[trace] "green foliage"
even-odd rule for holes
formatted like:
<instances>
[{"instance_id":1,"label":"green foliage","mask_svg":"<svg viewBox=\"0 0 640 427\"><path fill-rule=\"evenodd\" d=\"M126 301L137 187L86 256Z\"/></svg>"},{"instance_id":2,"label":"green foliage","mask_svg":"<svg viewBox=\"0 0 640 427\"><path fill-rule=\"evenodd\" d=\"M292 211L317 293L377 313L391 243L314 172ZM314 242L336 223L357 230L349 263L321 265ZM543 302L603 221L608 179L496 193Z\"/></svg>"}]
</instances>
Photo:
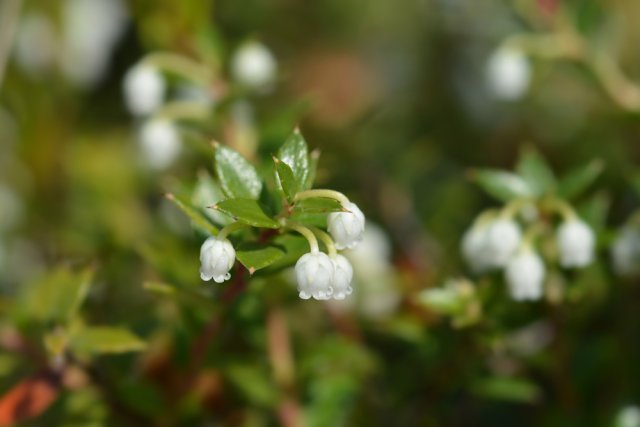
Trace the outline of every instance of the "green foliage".
<instances>
[{"instance_id":1,"label":"green foliage","mask_svg":"<svg viewBox=\"0 0 640 427\"><path fill-rule=\"evenodd\" d=\"M262 182L255 168L237 152L228 147L218 144L215 147L215 166L216 174L225 193L228 197L239 198L258 199L262 189Z\"/></svg>"}]
</instances>

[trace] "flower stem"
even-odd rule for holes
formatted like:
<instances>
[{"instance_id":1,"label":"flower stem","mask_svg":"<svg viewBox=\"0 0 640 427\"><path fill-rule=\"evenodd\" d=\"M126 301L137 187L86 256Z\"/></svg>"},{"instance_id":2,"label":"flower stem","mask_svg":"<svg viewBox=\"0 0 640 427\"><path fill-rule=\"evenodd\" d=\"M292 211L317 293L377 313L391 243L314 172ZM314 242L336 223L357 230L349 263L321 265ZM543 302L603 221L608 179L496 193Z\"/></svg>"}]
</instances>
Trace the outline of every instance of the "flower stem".
<instances>
[{"instance_id":1,"label":"flower stem","mask_svg":"<svg viewBox=\"0 0 640 427\"><path fill-rule=\"evenodd\" d=\"M238 222L234 222L224 227L218 232L217 237L220 241L224 239L231 233L238 230L249 226L245 224Z\"/></svg>"},{"instance_id":2,"label":"flower stem","mask_svg":"<svg viewBox=\"0 0 640 427\"><path fill-rule=\"evenodd\" d=\"M294 198L294 202L299 201L304 199L315 198L327 198L337 200L345 208L350 202L348 198L343 194L337 191L326 189L311 189L313 190L308 190L297 193Z\"/></svg>"},{"instance_id":3,"label":"flower stem","mask_svg":"<svg viewBox=\"0 0 640 427\"><path fill-rule=\"evenodd\" d=\"M316 227L310 227L311 231L320 238L327 248L329 256L334 259L338 253L333 240L329 234L323 231Z\"/></svg>"},{"instance_id":4,"label":"flower stem","mask_svg":"<svg viewBox=\"0 0 640 427\"><path fill-rule=\"evenodd\" d=\"M568 203L561 199L557 198L552 198L548 200L548 205L551 210L553 210L561 215L565 221L574 219L578 216L575 211Z\"/></svg>"},{"instance_id":5,"label":"flower stem","mask_svg":"<svg viewBox=\"0 0 640 427\"><path fill-rule=\"evenodd\" d=\"M208 85L213 77L208 68L188 58L168 52L156 52L148 55L142 60L144 63L152 65L169 72L177 74L199 84Z\"/></svg>"},{"instance_id":6,"label":"flower stem","mask_svg":"<svg viewBox=\"0 0 640 427\"><path fill-rule=\"evenodd\" d=\"M284 226L299 233L304 236L307 240L309 244L311 252L315 253L319 252L319 247L317 239L312 231L308 228L298 224L293 223L289 221L286 221Z\"/></svg>"}]
</instances>

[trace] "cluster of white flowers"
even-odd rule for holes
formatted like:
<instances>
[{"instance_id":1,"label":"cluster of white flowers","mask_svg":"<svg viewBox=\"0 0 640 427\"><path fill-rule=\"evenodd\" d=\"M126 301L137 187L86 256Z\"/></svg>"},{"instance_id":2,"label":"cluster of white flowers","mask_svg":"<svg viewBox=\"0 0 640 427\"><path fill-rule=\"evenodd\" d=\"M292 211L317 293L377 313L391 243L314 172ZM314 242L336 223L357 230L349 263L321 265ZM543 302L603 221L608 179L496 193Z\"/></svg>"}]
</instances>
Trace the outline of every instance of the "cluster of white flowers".
<instances>
[{"instance_id":1,"label":"cluster of white flowers","mask_svg":"<svg viewBox=\"0 0 640 427\"><path fill-rule=\"evenodd\" d=\"M340 242L340 247L347 248L353 248L361 241L365 226L365 217L358 207L354 203L344 203L345 212L330 213L328 220L329 236L318 230L321 236L326 236L326 244L329 250L329 255L320 251L312 231L303 227L292 227L304 234L308 233L311 246L311 252L305 254L296 262L295 271L299 295L303 299L313 298L317 300L326 300L331 299L342 300L352 293L353 268L347 258L331 249L335 242ZM223 228L218 236L208 238L201 247L200 257L201 265L200 273L203 281L212 280L221 283L230 278L230 272L235 260L235 251L231 243L226 237L227 232Z\"/></svg>"},{"instance_id":2,"label":"cluster of white flowers","mask_svg":"<svg viewBox=\"0 0 640 427\"><path fill-rule=\"evenodd\" d=\"M465 234L462 241L462 252L465 259L475 272L479 273L494 269L504 269L505 280L509 287L510 294L513 299L519 301L540 299L543 295L543 285L546 273L545 263L540 255L535 251L529 238L524 238L519 224L513 219L498 216L491 218L480 218ZM595 248L595 236L590 227L584 222L576 218L565 219L556 232L556 245L558 249L560 265L565 268L583 268L592 262Z\"/></svg>"}]
</instances>

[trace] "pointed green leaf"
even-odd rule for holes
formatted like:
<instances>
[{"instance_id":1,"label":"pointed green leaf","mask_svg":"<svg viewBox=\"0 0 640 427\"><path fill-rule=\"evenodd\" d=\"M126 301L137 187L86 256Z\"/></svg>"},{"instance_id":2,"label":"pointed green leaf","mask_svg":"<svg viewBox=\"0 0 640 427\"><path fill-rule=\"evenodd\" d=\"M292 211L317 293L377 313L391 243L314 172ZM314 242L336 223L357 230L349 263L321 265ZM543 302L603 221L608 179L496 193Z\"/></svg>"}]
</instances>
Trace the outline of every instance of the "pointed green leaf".
<instances>
[{"instance_id":1,"label":"pointed green leaf","mask_svg":"<svg viewBox=\"0 0 640 427\"><path fill-rule=\"evenodd\" d=\"M295 129L293 133L279 150L277 157L291 168L297 187L297 188L301 189L306 187L309 174L309 157L307 144L300 132L299 129Z\"/></svg>"},{"instance_id":2,"label":"pointed green leaf","mask_svg":"<svg viewBox=\"0 0 640 427\"><path fill-rule=\"evenodd\" d=\"M572 170L561 180L559 188L559 193L563 198L570 199L577 197L587 189L591 185L592 185L602 172L604 168L602 160L596 159L586 165L582 165Z\"/></svg>"},{"instance_id":3,"label":"pointed green leaf","mask_svg":"<svg viewBox=\"0 0 640 427\"><path fill-rule=\"evenodd\" d=\"M217 176L224 191L229 197L242 198L257 199L261 193L262 187L262 182L255 168L243 157L237 152L225 146L218 144L215 149L215 168Z\"/></svg>"},{"instance_id":4,"label":"pointed green leaf","mask_svg":"<svg viewBox=\"0 0 640 427\"><path fill-rule=\"evenodd\" d=\"M550 167L544 158L533 147L529 147L524 150L516 167L517 173L522 177L537 196L541 196L555 191L557 184L556 179Z\"/></svg>"},{"instance_id":5,"label":"pointed green leaf","mask_svg":"<svg viewBox=\"0 0 640 427\"><path fill-rule=\"evenodd\" d=\"M306 183L304 187L305 190L312 188L317 175L318 164L319 164L320 151L316 149L311 152L309 156L309 172Z\"/></svg>"},{"instance_id":6,"label":"pointed green leaf","mask_svg":"<svg viewBox=\"0 0 640 427\"><path fill-rule=\"evenodd\" d=\"M239 262L243 264L251 273L266 267L281 259L285 254L283 249L274 245L270 245L250 242L246 242L239 245L236 251L236 255Z\"/></svg>"},{"instance_id":7,"label":"pointed green leaf","mask_svg":"<svg viewBox=\"0 0 640 427\"><path fill-rule=\"evenodd\" d=\"M167 194L166 196L168 200L172 201L185 215L191 219L193 226L210 235L217 235L218 229L209 220L202 211L193 206L185 200L173 194Z\"/></svg>"},{"instance_id":8,"label":"pointed green leaf","mask_svg":"<svg viewBox=\"0 0 640 427\"><path fill-rule=\"evenodd\" d=\"M265 228L271 228L276 229L280 227L279 223L274 220L267 215L260 206L257 201L250 199L242 198L226 199L213 207L242 223L256 227Z\"/></svg>"},{"instance_id":9,"label":"pointed green leaf","mask_svg":"<svg viewBox=\"0 0 640 427\"><path fill-rule=\"evenodd\" d=\"M193 207L204 213L204 215L214 223L220 226L228 225L231 221L229 217L220 213L215 210L207 208L227 198L224 193L218 182L214 180L212 176L206 171L202 170L198 172L198 181L192 194L191 200Z\"/></svg>"},{"instance_id":10,"label":"pointed green leaf","mask_svg":"<svg viewBox=\"0 0 640 427\"><path fill-rule=\"evenodd\" d=\"M509 172L498 170L484 169L474 171L473 178L487 193L500 200L504 201L508 201L519 198L527 198L536 195L527 182L520 176Z\"/></svg>"},{"instance_id":11,"label":"pointed green leaf","mask_svg":"<svg viewBox=\"0 0 640 427\"><path fill-rule=\"evenodd\" d=\"M83 354L123 353L142 350L146 347L146 343L127 329L117 327L99 326L93 326L89 327L82 327L72 335L70 342L70 346L73 351Z\"/></svg>"},{"instance_id":12,"label":"pointed green leaf","mask_svg":"<svg viewBox=\"0 0 640 427\"><path fill-rule=\"evenodd\" d=\"M275 168L277 181L285 196L289 202L291 202L296 193L299 191L299 187L296 181L292 171L288 164L285 163L277 158L274 157Z\"/></svg>"},{"instance_id":13,"label":"pointed green leaf","mask_svg":"<svg viewBox=\"0 0 640 427\"><path fill-rule=\"evenodd\" d=\"M326 213L345 211L341 204L336 199L322 198L311 198L301 200L296 203L293 209L293 215L307 213L328 214Z\"/></svg>"}]
</instances>

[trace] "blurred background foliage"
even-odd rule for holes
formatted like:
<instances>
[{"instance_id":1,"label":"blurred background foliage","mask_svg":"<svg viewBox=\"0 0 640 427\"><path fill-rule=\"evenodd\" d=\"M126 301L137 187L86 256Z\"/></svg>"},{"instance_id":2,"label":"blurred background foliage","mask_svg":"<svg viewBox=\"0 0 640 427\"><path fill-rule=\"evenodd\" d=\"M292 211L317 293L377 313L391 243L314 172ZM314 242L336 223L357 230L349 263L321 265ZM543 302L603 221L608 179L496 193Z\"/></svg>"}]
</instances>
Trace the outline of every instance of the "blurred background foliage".
<instances>
[{"instance_id":1,"label":"blurred background foliage","mask_svg":"<svg viewBox=\"0 0 640 427\"><path fill-rule=\"evenodd\" d=\"M640 4L633 0L514 0L301 1L163 0L1 0L0 34L7 58L0 89L0 389L0 424L79 426L154 425L297 426L450 425L640 426L640 400L638 288L634 280L613 276L606 244L638 206L639 110L634 81L639 81ZM371 225L366 252L353 255L357 284L352 300L340 305L298 300L287 273L257 277L237 296L228 285L203 284L198 277L199 236L162 194L192 188L212 169L211 139L229 144L253 160L269 159L297 123L312 147L322 151L317 185L341 190L360 205ZM479 211L496 204L469 180L470 167L512 168L523 144L536 147L560 174L598 158L605 167L602 176L577 205L598 208L599 261L584 272L569 275L571 286L590 290L583 299L524 304L507 300L500 277L485 278L495 295L464 329L420 303L419 293L467 272L459 254L460 237ZM164 50L195 60L215 76L209 95L218 103L208 122L181 126L181 156L166 169L149 167L136 140L138 122L127 114L121 88L125 72L145 54ZM498 46L522 33L538 41L527 55L531 76L526 92L516 99L499 99L487 84L487 62ZM234 85L229 64L234 51L249 39L268 45L278 63L278 76L270 91L247 91Z\"/></svg>"}]
</instances>

